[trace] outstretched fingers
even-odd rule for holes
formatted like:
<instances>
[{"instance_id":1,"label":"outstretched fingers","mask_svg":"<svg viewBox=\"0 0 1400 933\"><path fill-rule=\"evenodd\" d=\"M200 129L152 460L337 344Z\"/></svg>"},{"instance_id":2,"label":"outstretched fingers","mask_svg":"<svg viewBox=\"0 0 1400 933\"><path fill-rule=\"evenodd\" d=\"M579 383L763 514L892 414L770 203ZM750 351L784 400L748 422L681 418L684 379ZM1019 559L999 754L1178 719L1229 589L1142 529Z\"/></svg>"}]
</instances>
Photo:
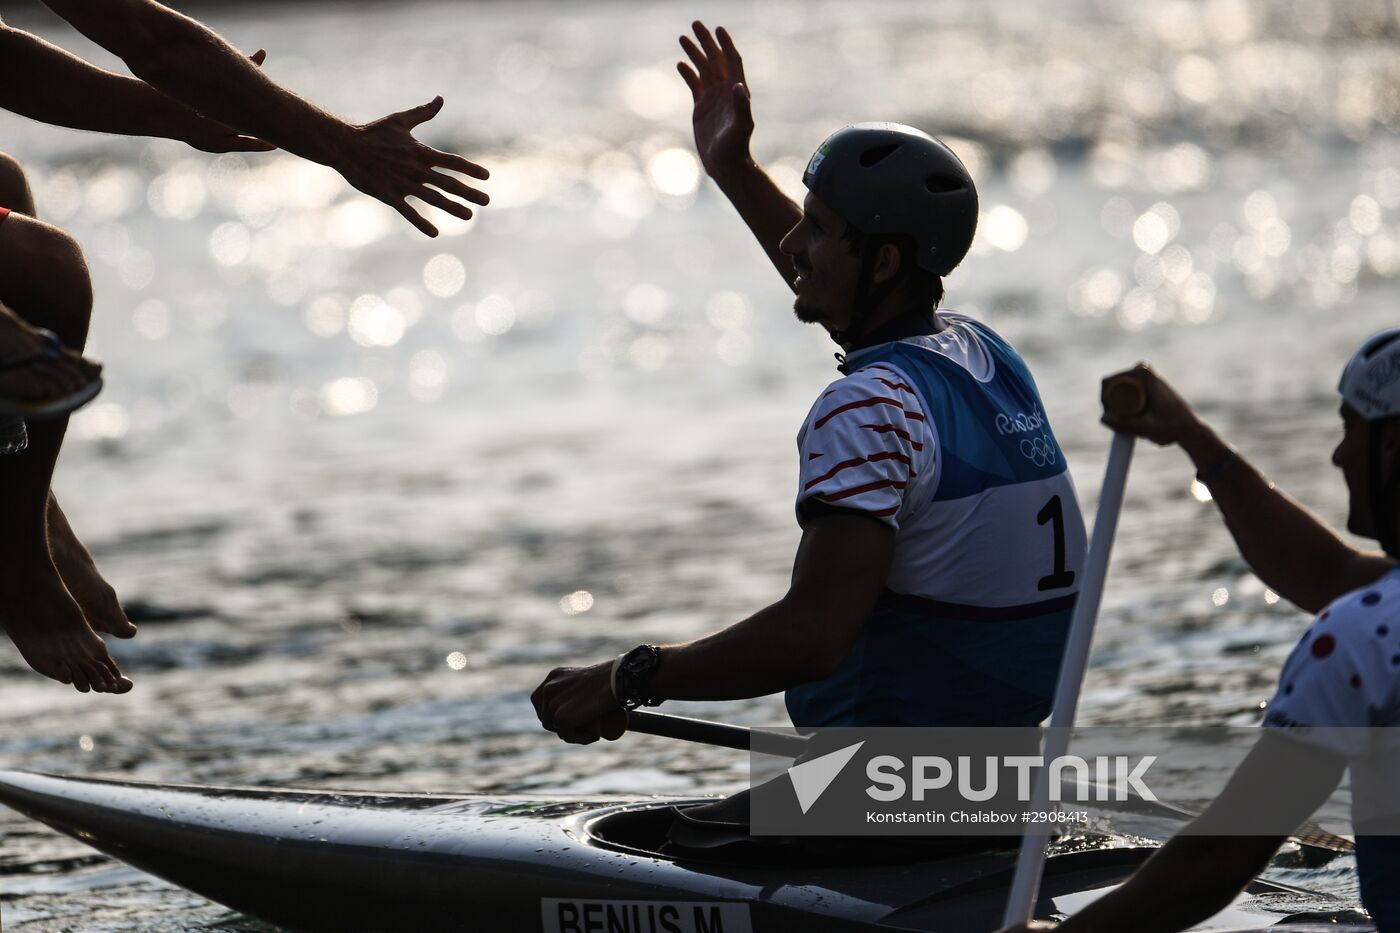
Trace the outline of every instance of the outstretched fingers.
<instances>
[{"instance_id":1,"label":"outstretched fingers","mask_svg":"<svg viewBox=\"0 0 1400 933\"><path fill-rule=\"evenodd\" d=\"M677 70L691 91L693 98L693 102L698 103L704 94L704 87L703 83L692 67L684 62L677 62Z\"/></svg>"},{"instance_id":2,"label":"outstretched fingers","mask_svg":"<svg viewBox=\"0 0 1400 933\"><path fill-rule=\"evenodd\" d=\"M431 164L437 168L443 168L462 173L481 180L489 179L490 173L488 169L459 155L434 149L429 149L431 156Z\"/></svg>"},{"instance_id":3,"label":"outstretched fingers","mask_svg":"<svg viewBox=\"0 0 1400 933\"><path fill-rule=\"evenodd\" d=\"M395 210L421 232L430 237L438 236L438 229L409 205L404 198L390 203Z\"/></svg>"},{"instance_id":4,"label":"outstretched fingers","mask_svg":"<svg viewBox=\"0 0 1400 933\"><path fill-rule=\"evenodd\" d=\"M712 68L717 80L725 80L729 77L726 59L719 45L707 27L701 21L696 21L693 25L701 46Z\"/></svg>"},{"instance_id":5,"label":"outstretched fingers","mask_svg":"<svg viewBox=\"0 0 1400 933\"><path fill-rule=\"evenodd\" d=\"M463 199L479 205L485 205L489 203L489 195L468 185L456 178L439 171L430 172L430 176L426 183Z\"/></svg>"},{"instance_id":6,"label":"outstretched fingers","mask_svg":"<svg viewBox=\"0 0 1400 933\"><path fill-rule=\"evenodd\" d=\"M713 83L723 80L723 76L719 71L717 65L709 60L707 56L688 35L680 37L680 43L687 56L694 66L697 73L705 84Z\"/></svg>"},{"instance_id":7,"label":"outstretched fingers","mask_svg":"<svg viewBox=\"0 0 1400 933\"><path fill-rule=\"evenodd\" d=\"M737 83L746 83L742 59L731 37L725 28L721 26L716 31L719 43L726 65L729 79Z\"/></svg>"},{"instance_id":8,"label":"outstretched fingers","mask_svg":"<svg viewBox=\"0 0 1400 933\"><path fill-rule=\"evenodd\" d=\"M453 200L433 189L423 185L417 191L413 192L413 196L450 214L464 220L470 219L473 215L473 211L461 202Z\"/></svg>"}]
</instances>

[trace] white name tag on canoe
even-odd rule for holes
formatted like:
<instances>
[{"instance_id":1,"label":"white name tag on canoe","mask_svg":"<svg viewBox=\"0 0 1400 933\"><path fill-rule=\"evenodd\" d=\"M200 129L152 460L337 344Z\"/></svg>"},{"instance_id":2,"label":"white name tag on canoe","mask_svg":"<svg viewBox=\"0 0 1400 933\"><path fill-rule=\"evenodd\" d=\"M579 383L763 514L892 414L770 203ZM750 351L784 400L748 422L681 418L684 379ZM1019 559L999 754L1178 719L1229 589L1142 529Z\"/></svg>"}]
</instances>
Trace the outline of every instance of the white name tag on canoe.
<instances>
[{"instance_id":1,"label":"white name tag on canoe","mask_svg":"<svg viewBox=\"0 0 1400 933\"><path fill-rule=\"evenodd\" d=\"M543 933L752 933L749 906L743 903L724 902L585 900L543 898L541 902Z\"/></svg>"}]
</instances>

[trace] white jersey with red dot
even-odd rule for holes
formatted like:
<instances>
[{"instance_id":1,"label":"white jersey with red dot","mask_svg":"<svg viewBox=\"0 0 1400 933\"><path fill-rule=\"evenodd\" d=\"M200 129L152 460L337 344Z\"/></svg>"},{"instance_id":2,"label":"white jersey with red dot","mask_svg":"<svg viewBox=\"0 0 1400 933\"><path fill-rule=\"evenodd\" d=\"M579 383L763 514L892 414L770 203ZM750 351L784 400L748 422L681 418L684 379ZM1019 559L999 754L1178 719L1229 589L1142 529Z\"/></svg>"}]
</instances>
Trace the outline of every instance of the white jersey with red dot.
<instances>
[{"instance_id":1,"label":"white jersey with red dot","mask_svg":"<svg viewBox=\"0 0 1400 933\"><path fill-rule=\"evenodd\" d=\"M1400 567L1373 583L1343 595L1321 612L1289 657L1263 723L1297 741L1329 751L1346 759L1351 777L1352 814L1361 897L1381 933L1400 933L1400 792L1400 628Z\"/></svg>"},{"instance_id":2,"label":"white jersey with red dot","mask_svg":"<svg viewBox=\"0 0 1400 933\"><path fill-rule=\"evenodd\" d=\"M1364 741L1366 733L1322 731L1315 736L1298 730L1347 730L1400 725L1400 567L1370 585L1347 593L1323 610L1292 652L1281 674L1278 690L1269 704L1264 726L1292 731L1296 737L1325 745L1350 758L1369 751L1356 743Z\"/></svg>"}]
</instances>

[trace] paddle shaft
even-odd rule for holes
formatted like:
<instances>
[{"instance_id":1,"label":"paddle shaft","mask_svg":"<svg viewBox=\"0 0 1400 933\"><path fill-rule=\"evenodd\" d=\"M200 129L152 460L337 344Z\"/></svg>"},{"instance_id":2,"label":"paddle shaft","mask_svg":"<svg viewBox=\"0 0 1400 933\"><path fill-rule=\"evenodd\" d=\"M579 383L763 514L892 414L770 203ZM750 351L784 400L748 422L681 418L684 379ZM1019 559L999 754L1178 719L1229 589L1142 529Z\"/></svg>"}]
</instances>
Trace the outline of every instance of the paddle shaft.
<instances>
[{"instance_id":1,"label":"paddle shaft","mask_svg":"<svg viewBox=\"0 0 1400 933\"><path fill-rule=\"evenodd\" d=\"M754 738L758 737L758 751L767 754L798 756L806 749L806 739L796 735L756 730L745 727L641 710L633 710L628 712L628 730L635 732L745 751L754 750Z\"/></svg>"},{"instance_id":2,"label":"paddle shaft","mask_svg":"<svg viewBox=\"0 0 1400 933\"><path fill-rule=\"evenodd\" d=\"M1044 766L1040 768L1029 809L1033 812L1049 810L1050 763L1066 753L1090 651L1093 631L1102 595L1110 555L1123 499L1134 443L1132 435L1114 433L1090 543L1083 570L1082 584L1074 609L1043 751ZM1023 840L1003 922L1004 926L1022 925L1030 921L1038 894L1049 838L1048 831L1029 832Z\"/></svg>"}]
</instances>

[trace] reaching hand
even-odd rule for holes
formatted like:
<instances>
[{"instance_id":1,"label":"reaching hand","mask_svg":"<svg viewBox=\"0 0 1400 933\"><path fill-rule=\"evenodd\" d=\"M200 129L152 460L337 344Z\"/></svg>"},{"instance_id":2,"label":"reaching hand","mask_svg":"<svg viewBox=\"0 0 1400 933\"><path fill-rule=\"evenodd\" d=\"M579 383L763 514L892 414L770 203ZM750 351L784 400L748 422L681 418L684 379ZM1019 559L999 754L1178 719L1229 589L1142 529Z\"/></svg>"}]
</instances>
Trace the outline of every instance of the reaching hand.
<instances>
[{"instance_id":1,"label":"reaching hand","mask_svg":"<svg viewBox=\"0 0 1400 933\"><path fill-rule=\"evenodd\" d=\"M473 216L472 210L458 201L445 196L445 192L479 205L488 204L488 195L440 169L464 173L478 179L488 179L489 173L485 168L462 157L426 146L413 137L413 129L437 115L444 104L440 96L425 104L352 129L352 137L336 155L334 165L352 186L392 207L424 234L435 237L439 231L406 202L410 195L464 220Z\"/></svg>"},{"instance_id":2,"label":"reaching hand","mask_svg":"<svg viewBox=\"0 0 1400 933\"><path fill-rule=\"evenodd\" d=\"M704 168L712 176L750 160L749 146L754 127L749 90L746 84L742 59L724 27L717 29L718 42L702 22L697 21L692 24L699 46L688 36L680 37L680 44L693 65L680 61L676 67L691 90L694 102L693 126L697 150Z\"/></svg>"},{"instance_id":3,"label":"reaching hand","mask_svg":"<svg viewBox=\"0 0 1400 933\"><path fill-rule=\"evenodd\" d=\"M1108 376L1103 380L1101 395L1105 402L1105 411L1101 422L1116 431L1147 438L1161 446L1181 443L1188 433L1199 428L1200 422L1194 411L1147 363L1140 363L1134 368ZM1145 405L1139 413L1127 415L1114 413L1106 403L1110 394L1123 381L1136 382L1145 399Z\"/></svg>"}]
</instances>

